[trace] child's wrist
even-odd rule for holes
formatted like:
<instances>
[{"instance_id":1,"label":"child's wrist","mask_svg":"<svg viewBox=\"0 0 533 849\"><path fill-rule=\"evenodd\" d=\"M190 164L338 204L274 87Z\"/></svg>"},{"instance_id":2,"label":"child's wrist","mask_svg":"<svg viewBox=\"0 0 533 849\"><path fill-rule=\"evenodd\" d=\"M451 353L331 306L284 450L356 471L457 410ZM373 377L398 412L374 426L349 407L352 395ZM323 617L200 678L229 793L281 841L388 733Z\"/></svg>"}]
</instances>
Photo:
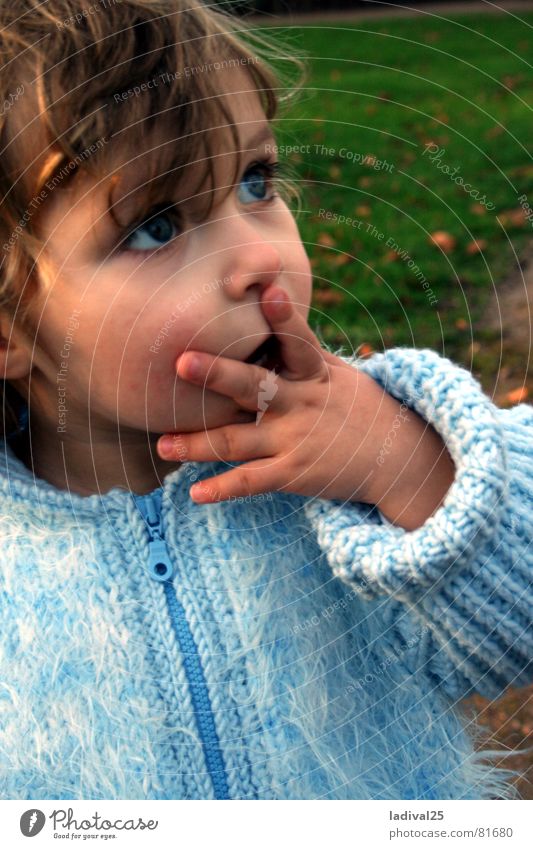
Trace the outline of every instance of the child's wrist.
<instances>
[{"instance_id":1,"label":"child's wrist","mask_svg":"<svg viewBox=\"0 0 533 849\"><path fill-rule=\"evenodd\" d=\"M362 500L376 506L388 521L407 530L413 530L421 526L441 505L454 479L455 466L440 436L426 421L405 405L383 391L383 398L380 404L379 423L374 444L375 457Z\"/></svg>"}]
</instances>

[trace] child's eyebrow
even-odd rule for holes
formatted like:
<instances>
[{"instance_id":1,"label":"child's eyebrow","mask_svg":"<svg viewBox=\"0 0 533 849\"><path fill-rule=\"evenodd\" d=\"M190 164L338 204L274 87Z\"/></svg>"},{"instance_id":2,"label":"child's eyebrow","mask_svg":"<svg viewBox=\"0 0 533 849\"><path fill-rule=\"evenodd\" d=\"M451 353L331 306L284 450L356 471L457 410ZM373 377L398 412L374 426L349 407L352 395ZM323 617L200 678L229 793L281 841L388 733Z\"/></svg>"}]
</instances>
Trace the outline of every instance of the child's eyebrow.
<instances>
[{"instance_id":1,"label":"child's eyebrow","mask_svg":"<svg viewBox=\"0 0 533 849\"><path fill-rule=\"evenodd\" d=\"M245 146L245 150L249 150L254 148L258 146L263 142L270 140L275 141L274 134L269 124L264 124L260 129L253 137L246 142Z\"/></svg>"},{"instance_id":2,"label":"child's eyebrow","mask_svg":"<svg viewBox=\"0 0 533 849\"><path fill-rule=\"evenodd\" d=\"M142 183L142 176L137 172L126 168L125 174L126 179L122 186L123 190L121 194L112 205L113 210L121 206L123 213L126 212L126 218L129 211L133 212L140 201L135 191ZM241 152L244 153L256 149L263 143L269 141L275 143L275 137L271 127L267 122L260 127L258 131L249 138L241 143ZM107 209L107 214L96 223L92 229L97 230L104 227L104 219L106 225L111 223L115 231L120 232L123 227L117 225L113 217L110 213L110 209ZM109 189L109 181L106 184L106 196ZM128 178L132 179L130 183Z\"/></svg>"}]
</instances>

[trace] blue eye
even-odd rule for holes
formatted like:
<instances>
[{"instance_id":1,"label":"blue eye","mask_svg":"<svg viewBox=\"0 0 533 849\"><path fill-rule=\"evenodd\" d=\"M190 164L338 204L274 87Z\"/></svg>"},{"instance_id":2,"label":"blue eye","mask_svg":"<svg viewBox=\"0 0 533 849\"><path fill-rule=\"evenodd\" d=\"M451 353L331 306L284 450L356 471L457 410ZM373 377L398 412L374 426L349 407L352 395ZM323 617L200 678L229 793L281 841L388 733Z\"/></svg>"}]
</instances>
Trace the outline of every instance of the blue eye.
<instances>
[{"instance_id":1,"label":"blue eye","mask_svg":"<svg viewBox=\"0 0 533 849\"><path fill-rule=\"evenodd\" d=\"M277 195L272 190L272 181L277 172L278 163L265 161L258 163L253 163L245 172L239 184L238 193L239 200L243 203L251 203L271 200Z\"/></svg>"},{"instance_id":2,"label":"blue eye","mask_svg":"<svg viewBox=\"0 0 533 849\"><path fill-rule=\"evenodd\" d=\"M119 250L131 253L140 253L154 251L161 253L183 230L183 221L176 206L169 208L169 203L163 203L152 209L148 216L137 225L123 238ZM273 201L278 195L273 190L274 179L279 176L280 163L265 160L253 163L247 168L240 181L237 192L239 201L244 204Z\"/></svg>"},{"instance_id":3,"label":"blue eye","mask_svg":"<svg viewBox=\"0 0 533 849\"><path fill-rule=\"evenodd\" d=\"M134 251L146 251L155 250L167 244L178 235L180 231L175 219L175 215L170 211L165 212L163 211L157 213L131 231L122 244L123 249L128 249Z\"/></svg>"}]
</instances>

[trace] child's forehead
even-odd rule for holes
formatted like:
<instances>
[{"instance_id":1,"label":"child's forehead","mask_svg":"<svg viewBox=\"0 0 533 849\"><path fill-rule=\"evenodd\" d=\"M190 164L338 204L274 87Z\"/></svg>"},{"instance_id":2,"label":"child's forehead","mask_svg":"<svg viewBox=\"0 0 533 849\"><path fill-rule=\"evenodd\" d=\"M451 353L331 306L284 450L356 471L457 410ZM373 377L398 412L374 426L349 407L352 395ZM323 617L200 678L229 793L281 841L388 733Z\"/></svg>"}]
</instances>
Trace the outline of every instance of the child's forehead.
<instances>
[{"instance_id":1,"label":"child's forehead","mask_svg":"<svg viewBox=\"0 0 533 849\"><path fill-rule=\"evenodd\" d=\"M185 157L184 174L180 176L180 189L192 189L197 183L198 176L205 172L206 159L211 158L219 185L226 185L232 173L235 159L257 150L268 141L274 142L274 131L261 108L254 110L247 110L239 108L240 121L234 114L235 136L229 126L219 126L211 128L207 131L210 143L209 150L201 146L195 147L193 158ZM113 173L120 176L121 183L132 188L143 183L152 174L157 173L159 178L171 180L176 178L176 174L168 173L157 168L159 160L165 161L166 146L174 147L178 145L185 149L189 141L186 137L177 136L175 128L155 124L150 139L141 147L139 143L133 145L129 150L117 148L117 157L111 160Z\"/></svg>"},{"instance_id":2,"label":"child's forehead","mask_svg":"<svg viewBox=\"0 0 533 849\"><path fill-rule=\"evenodd\" d=\"M274 143L274 131L266 117L256 92L241 92L239 98L235 97L231 107L231 118L235 126L235 137L228 126L221 125L207 129L209 137L209 152L202 146L195 147L195 152L192 158L185 155L183 159L184 165L176 169L165 170L170 148L180 145L185 147L192 142L185 136L180 137L175 125L167 120L153 120L149 136L143 144L136 137L134 127L124 140L114 139L110 156L107 181L100 181L111 187L113 197L126 213L128 204L134 205L152 180L165 190L169 200L176 202L191 201L214 190L223 190L232 184L236 169L240 161L264 150L266 142ZM211 167L215 185L211 187L206 175ZM160 160L164 163L160 168Z\"/></svg>"}]
</instances>

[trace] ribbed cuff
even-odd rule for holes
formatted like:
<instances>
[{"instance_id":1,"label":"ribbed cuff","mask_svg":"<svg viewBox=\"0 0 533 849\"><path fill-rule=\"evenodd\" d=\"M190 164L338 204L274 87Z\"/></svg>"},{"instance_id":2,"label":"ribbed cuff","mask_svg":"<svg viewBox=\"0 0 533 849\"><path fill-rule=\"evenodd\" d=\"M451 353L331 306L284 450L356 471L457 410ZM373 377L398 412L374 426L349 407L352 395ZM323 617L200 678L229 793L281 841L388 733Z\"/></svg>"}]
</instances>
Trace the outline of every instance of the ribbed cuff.
<instances>
[{"instance_id":1,"label":"ribbed cuff","mask_svg":"<svg viewBox=\"0 0 533 849\"><path fill-rule=\"evenodd\" d=\"M390 394L420 415L434 427L445 443L456 467L455 479L441 507L418 529L409 531L383 524L377 510L364 505L333 500L311 499L305 505L306 514L335 574L352 585L364 598L372 599L384 593L413 602L420 594L474 556L476 550L496 532L507 497L506 458L502 428L495 414L496 410L471 374L430 350L414 350L397 348L364 360L343 359L371 376Z\"/></svg>"}]
</instances>

